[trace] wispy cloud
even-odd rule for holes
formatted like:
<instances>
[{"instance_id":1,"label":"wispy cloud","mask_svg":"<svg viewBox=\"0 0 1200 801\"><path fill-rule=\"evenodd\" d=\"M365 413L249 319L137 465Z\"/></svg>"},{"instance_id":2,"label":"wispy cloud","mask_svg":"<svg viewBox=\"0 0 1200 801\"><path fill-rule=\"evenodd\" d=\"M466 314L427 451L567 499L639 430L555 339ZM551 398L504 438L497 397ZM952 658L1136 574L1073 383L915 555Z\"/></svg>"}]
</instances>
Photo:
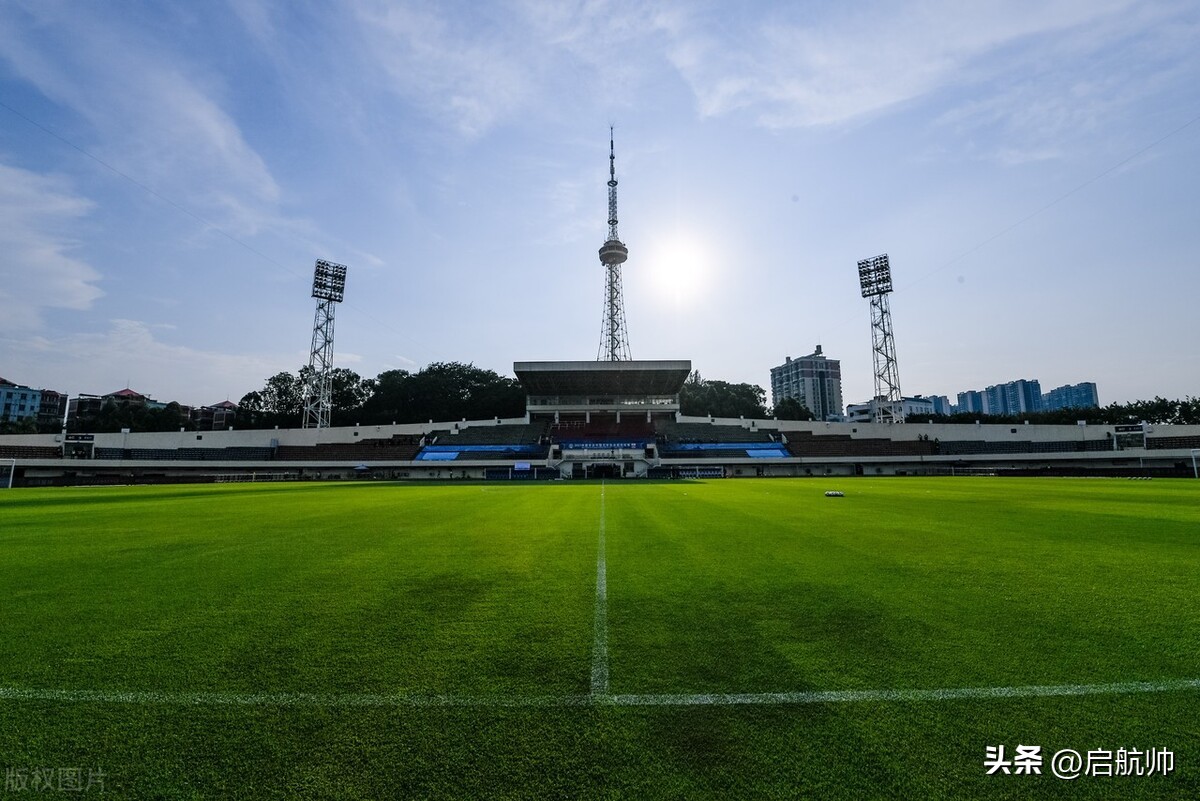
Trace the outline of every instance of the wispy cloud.
<instances>
[{"instance_id":1,"label":"wispy cloud","mask_svg":"<svg viewBox=\"0 0 1200 801\"><path fill-rule=\"evenodd\" d=\"M434 6L407 6L384 2L363 2L357 6L356 13L364 40L374 61L387 73L393 90L455 127L462 135L475 136L492 127L502 117L521 112L531 97L534 80L528 62L513 50L513 44L496 25L488 22L484 5L470 15L471 25L456 25L450 16L438 13Z\"/></svg>"},{"instance_id":2,"label":"wispy cloud","mask_svg":"<svg viewBox=\"0 0 1200 801\"><path fill-rule=\"evenodd\" d=\"M676 11L647 8L642 4L578 0L556 3L521 0L500 4L401 4L379 0L363 0L356 6L361 35L370 60L387 74L390 89L467 138L478 137L498 125L532 114L571 113L563 108L546 107L551 97L556 106L585 103L593 109L618 108L634 102L635 91L651 62L661 64L666 31L673 27Z\"/></svg>"},{"instance_id":3,"label":"wispy cloud","mask_svg":"<svg viewBox=\"0 0 1200 801\"><path fill-rule=\"evenodd\" d=\"M0 332L41 328L43 311L50 308L86 309L103 294L97 284L101 277L98 271L75 254L76 242L71 233L92 208L91 202L77 195L63 178L41 175L0 163L0 251L6 255L0 261Z\"/></svg>"},{"instance_id":4,"label":"wispy cloud","mask_svg":"<svg viewBox=\"0 0 1200 801\"><path fill-rule=\"evenodd\" d=\"M261 387L265 378L281 370L294 371L304 357L299 352L275 357L245 354L237 355L204 350L162 341L158 333L165 327L127 319L116 319L102 332L8 338L0 342L14 380L69 392L102 393L113 391L126 383L139 391L164 401L174 400L191 405L213 403L228 397L236 401L247 392ZM61 386L66 375L73 386Z\"/></svg>"},{"instance_id":5,"label":"wispy cloud","mask_svg":"<svg viewBox=\"0 0 1200 801\"><path fill-rule=\"evenodd\" d=\"M812 9L781 11L771 20L758 19L750 28L732 24L720 37L684 26L677 30L671 60L693 88L701 114L712 116L741 111L754 115L761 124L774 128L838 124L888 109L957 84L981 81L1010 66L1014 48L1042 36L1093 26L1097 36L1114 35L1114 29L1104 23L1133 6L1128 0L1036 2L991 2L963 4L945 0L930 0L920 3L880 3L833 7L825 18L798 18Z\"/></svg>"},{"instance_id":6,"label":"wispy cloud","mask_svg":"<svg viewBox=\"0 0 1200 801\"><path fill-rule=\"evenodd\" d=\"M276 203L281 192L266 163L246 139L233 117L222 106L220 96L228 88L208 71L174 53L159 52L145 33L123 23L121 17L89 5L38 3L11 14L0 29L0 56L22 77L49 98L79 114L92 127L92 140L81 143L126 173L171 197L186 194L189 202L211 205L221 192L254 198L257 203Z\"/></svg>"},{"instance_id":7,"label":"wispy cloud","mask_svg":"<svg viewBox=\"0 0 1200 801\"><path fill-rule=\"evenodd\" d=\"M1060 158L1078 150L1080 143L1101 138L1118 153L1134 144L1123 139L1132 129L1123 124L1116 130L1113 122L1137 117L1131 110L1157 95L1170 92L1173 83L1191 84L1190 74L1200 57L1193 44L1200 31L1200 16L1163 4L1139 4L1120 13L1099 17L1043 44L1028 66L999 75L977 88L972 98L953 105L934 120L934 127L950 131L968 144L968 155L1014 165Z\"/></svg>"}]
</instances>

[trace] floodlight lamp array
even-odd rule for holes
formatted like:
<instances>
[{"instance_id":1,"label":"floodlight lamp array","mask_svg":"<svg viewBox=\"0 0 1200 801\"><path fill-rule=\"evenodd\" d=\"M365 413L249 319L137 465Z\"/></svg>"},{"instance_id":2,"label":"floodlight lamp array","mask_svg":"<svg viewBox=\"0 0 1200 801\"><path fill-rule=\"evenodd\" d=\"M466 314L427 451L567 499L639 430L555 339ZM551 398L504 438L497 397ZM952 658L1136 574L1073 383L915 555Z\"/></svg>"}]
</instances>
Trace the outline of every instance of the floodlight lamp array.
<instances>
[{"instance_id":1,"label":"floodlight lamp array","mask_svg":"<svg viewBox=\"0 0 1200 801\"><path fill-rule=\"evenodd\" d=\"M875 257L858 261L858 268L862 298L883 295L891 292L893 288L889 262L886 254Z\"/></svg>"},{"instance_id":2,"label":"floodlight lamp array","mask_svg":"<svg viewBox=\"0 0 1200 801\"><path fill-rule=\"evenodd\" d=\"M347 266L323 260L317 260L315 266L312 293L312 297L335 302L343 301Z\"/></svg>"}]
</instances>

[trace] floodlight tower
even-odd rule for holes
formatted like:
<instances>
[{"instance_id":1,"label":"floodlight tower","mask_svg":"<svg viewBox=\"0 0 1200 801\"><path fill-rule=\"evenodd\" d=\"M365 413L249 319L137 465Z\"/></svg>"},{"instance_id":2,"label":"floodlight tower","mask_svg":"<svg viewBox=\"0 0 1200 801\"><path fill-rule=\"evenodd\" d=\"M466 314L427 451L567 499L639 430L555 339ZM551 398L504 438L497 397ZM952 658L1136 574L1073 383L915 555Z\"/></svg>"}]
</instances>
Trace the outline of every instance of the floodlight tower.
<instances>
[{"instance_id":1,"label":"floodlight tower","mask_svg":"<svg viewBox=\"0 0 1200 801\"><path fill-rule=\"evenodd\" d=\"M893 288L887 253L876 257L858 261L858 268L862 297L871 299L871 318L873 357L874 361L875 413L877 423L903 423L905 418L899 379L890 308L888 297Z\"/></svg>"},{"instance_id":2,"label":"floodlight tower","mask_svg":"<svg viewBox=\"0 0 1200 801\"><path fill-rule=\"evenodd\" d=\"M608 183L608 239L599 250L599 259L606 269L605 307L602 328L602 332L597 361L631 361L623 304L621 276L621 266L628 258L628 249L619 239L617 228L617 181L615 177L615 149L613 139L613 130L610 126L610 179Z\"/></svg>"},{"instance_id":3,"label":"floodlight tower","mask_svg":"<svg viewBox=\"0 0 1200 801\"><path fill-rule=\"evenodd\" d=\"M309 375L304 391L303 428L326 428L330 426L332 403L332 383L335 304L343 300L347 266L318 259L315 264L312 295L317 301L310 352Z\"/></svg>"}]
</instances>

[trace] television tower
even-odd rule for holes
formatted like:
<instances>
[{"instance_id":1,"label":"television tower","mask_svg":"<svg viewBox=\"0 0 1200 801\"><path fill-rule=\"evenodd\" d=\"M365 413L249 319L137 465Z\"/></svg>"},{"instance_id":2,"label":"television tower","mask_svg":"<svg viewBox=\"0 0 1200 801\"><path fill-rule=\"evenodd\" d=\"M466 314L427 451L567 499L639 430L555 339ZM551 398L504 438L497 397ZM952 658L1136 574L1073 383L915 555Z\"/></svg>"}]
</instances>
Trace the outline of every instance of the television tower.
<instances>
[{"instance_id":1,"label":"television tower","mask_svg":"<svg viewBox=\"0 0 1200 801\"><path fill-rule=\"evenodd\" d=\"M621 279L621 265L628 259L628 249L619 239L617 227L617 181L615 177L615 152L612 127L610 127L610 178L608 182L608 239L599 250L600 261L606 268L605 306L601 339L597 361L627 361L631 359L625 320Z\"/></svg>"},{"instance_id":2,"label":"television tower","mask_svg":"<svg viewBox=\"0 0 1200 801\"><path fill-rule=\"evenodd\" d=\"M303 428L329 428L332 406L332 383L335 304L343 300L347 266L323 260L317 260L315 264L312 297L317 299L309 366L309 376L304 389Z\"/></svg>"},{"instance_id":3,"label":"television tower","mask_svg":"<svg viewBox=\"0 0 1200 801\"><path fill-rule=\"evenodd\" d=\"M858 268L862 297L871 299L871 318L875 381L875 421L879 423L903 423L905 419L899 382L897 361L888 296L893 289L889 261L886 253L876 257L858 261Z\"/></svg>"}]
</instances>

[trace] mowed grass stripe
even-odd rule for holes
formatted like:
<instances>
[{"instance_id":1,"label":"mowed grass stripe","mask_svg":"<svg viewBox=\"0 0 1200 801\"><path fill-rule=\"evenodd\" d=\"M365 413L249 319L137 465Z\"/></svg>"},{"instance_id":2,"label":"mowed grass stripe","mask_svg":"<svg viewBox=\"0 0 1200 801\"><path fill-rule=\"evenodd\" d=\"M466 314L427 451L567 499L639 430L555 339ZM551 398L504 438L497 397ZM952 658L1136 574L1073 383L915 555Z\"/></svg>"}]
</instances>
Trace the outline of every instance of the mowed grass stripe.
<instances>
[{"instance_id":1,"label":"mowed grass stripe","mask_svg":"<svg viewBox=\"0 0 1200 801\"><path fill-rule=\"evenodd\" d=\"M1192 482L962 479L740 481L611 487L607 556L622 569L609 580L610 656L614 690L656 694L764 693L897 688L1098 684L1194 676L1194 654L1200 650L1200 608L1192 600L1200 590L1200 496ZM845 489L846 498L824 498L828 488Z\"/></svg>"},{"instance_id":2,"label":"mowed grass stripe","mask_svg":"<svg viewBox=\"0 0 1200 801\"><path fill-rule=\"evenodd\" d=\"M4 507L0 583L8 593L0 634L8 645L0 656L0 681L99 690L477 693L587 692L590 653L595 539L598 522L594 487L544 487L540 493L513 486L322 486L160 488L20 493L21 504Z\"/></svg>"},{"instance_id":3,"label":"mowed grass stripe","mask_svg":"<svg viewBox=\"0 0 1200 801\"><path fill-rule=\"evenodd\" d=\"M360 484L281 487L58 490L0 492L0 585L6 593L0 624L0 760L9 766L98 765L107 773L106 792L124 798L928 798L1180 798L1200 795L1200 702L1195 671L1199 482L840 480L607 484L605 518L609 695L591 695L599 515L596 484L409 486ZM1057 749L1172 747L1178 768L1169 776L1056 781L1052 776L986 776L984 746L1019 742ZM824 489L843 489L846 499L823 499Z\"/></svg>"}]
</instances>

